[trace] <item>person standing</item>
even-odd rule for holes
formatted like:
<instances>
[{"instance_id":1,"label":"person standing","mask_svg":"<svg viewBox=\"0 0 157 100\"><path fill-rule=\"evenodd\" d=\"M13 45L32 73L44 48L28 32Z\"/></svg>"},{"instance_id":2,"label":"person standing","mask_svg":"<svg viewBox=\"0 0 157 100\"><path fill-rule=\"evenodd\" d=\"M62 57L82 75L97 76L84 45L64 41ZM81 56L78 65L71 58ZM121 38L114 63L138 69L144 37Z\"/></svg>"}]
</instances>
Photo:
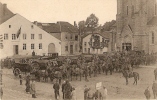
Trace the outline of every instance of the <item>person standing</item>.
<instances>
[{"instance_id":1,"label":"person standing","mask_svg":"<svg viewBox=\"0 0 157 100\"><path fill-rule=\"evenodd\" d=\"M64 87L65 89L65 83L66 85L65 80L62 85L62 90L63 96L63 100L65 99L65 92Z\"/></svg>"},{"instance_id":2,"label":"person standing","mask_svg":"<svg viewBox=\"0 0 157 100\"><path fill-rule=\"evenodd\" d=\"M153 92L154 96L154 99L156 99L157 93L157 82L155 81L154 80L152 87Z\"/></svg>"},{"instance_id":3,"label":"person standing","mask_svg":"<svg viewBox=\"0 0 157 100\"><path fill-rule=\"evenodd\" d=\"M26 80L26 85L25 83L26 87L26 92L29 93L30 91L30 77L31 76L27 75Z\"/></svg>"},{"instance_id":4,"label":"person standing","mask_svg":"<svg viewBox=\"0 0 157 100\"><path fill-rule=\"evenodd\" d=\"M150 100L151 95L150 94L149 87L147 87L144 93L144 95L145 95L147 100Z\"/></svg>"},{"instance_id":5,"label":"person standing","mask_svg":"<svg viewBox=\"0 0 157 100\"><path fill-rule=\"evenodd\" d=\"M58 81L57 83L57 79L56 82L53 86L54 91L55 95L55 99L57 100L59 96L59 91L60 87Z\"/></svg>"},{"instance_id":6,"label":"person standing","mask_svg":"<svg viewBox=\"0 0 157 100\"><path fill-rule=\"evenodd\" d=\"M100 91L98 90L97 89L94 96L95 100L102 100L102 95Z\"/></svg>"},{"instance_id":7,"label":"person standing","mask_svg":"<svg viewBox=\"0 0 157 100\"><path fill-rule=\"evenodd\" d=\"M20 85L22 85L22 76L20 72L19 76L20 80Z\"/></svg>"},{"instance_id":8,"label":"person standing","mask_svg":"<svg viewBox=\"0 0 157 100\"><path fill-rule=\"evenodd\" d=\"M87 100L87 96L89 89L85 84L84 93L84 100Z\"/></svg>"},{"instance_id":9,"label":"person standing","mask_svg":"<svg viewBox=\"0 0 157 100\"><path fill-rule=\"evenodd\" d=\"M32 80L32 82L30 86L30 91L32 95L32 98L36 98L36 93L35 84L35 80Z\"/></svg>"},{"instance_id":10,"label":"person standing","mask_svg":"<svg viewBox=\"0 0 157 100\"><path fill-rule=\"evenodd\" d=\"M65 100L70 100L71 98L72 87L68 80L66 80L66 83L64 88L65 94Z\"/></svg>"},{"instance_id":11,"label":"person standing","mask_svg":"<svg viewBox=\"0 0 157 100\"><path fill-rule=\"evenodd\" d=\"M103 87L103 95L102 93L103 100L106 100L107 98L107 94L108 96L107 92L107 88L105 87Z\"/></svg>"}]
</instances>

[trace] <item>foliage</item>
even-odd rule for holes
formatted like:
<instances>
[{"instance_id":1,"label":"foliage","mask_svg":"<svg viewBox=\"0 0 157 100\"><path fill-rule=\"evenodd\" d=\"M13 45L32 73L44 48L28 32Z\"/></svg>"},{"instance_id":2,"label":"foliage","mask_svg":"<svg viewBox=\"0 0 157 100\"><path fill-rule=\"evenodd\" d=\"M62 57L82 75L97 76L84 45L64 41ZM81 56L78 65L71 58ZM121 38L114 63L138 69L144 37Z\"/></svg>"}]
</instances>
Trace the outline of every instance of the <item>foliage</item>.
<instances>
[{"instance_id":1,"label":"foliage","mask_svg":"<svg viewBox=\"0 0 157 100\"><path fill-rule=\"evenodd\" d=\"M86 27L90 29L90 32L91 30L93 34L93 31L97 28L99 19L93 14L92 14L88 17L87 18L85 23Z\"/></svg>"}]
</instances>

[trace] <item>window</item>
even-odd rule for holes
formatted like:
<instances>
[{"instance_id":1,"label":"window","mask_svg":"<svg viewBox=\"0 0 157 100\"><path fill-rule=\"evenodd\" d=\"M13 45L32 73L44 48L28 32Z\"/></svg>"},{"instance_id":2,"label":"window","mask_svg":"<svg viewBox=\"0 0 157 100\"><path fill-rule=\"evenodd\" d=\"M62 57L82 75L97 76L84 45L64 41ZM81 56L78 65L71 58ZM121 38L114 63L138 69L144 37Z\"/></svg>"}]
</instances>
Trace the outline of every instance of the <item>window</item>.
<instances>
[{"instance_id":1,"label":"window","mask_svg":"<svg viewBox=\"0 0 157 100\"><path fill-rule=\"evenodd\" d=\"M71 33L70 38L71 40L73 38Z\"/></svg>"},{"instance_id":2,"label":"window","mask_svg":"<svg viewBox=\"0 0 157 100\"><path fill-rule=\"evenodd\" d=\"M85 41L84 43L85 47L87 43Z\"/></svg>"},{"instance_id":3,"label":"window","mask_svg":"<svg viewBox=\"0 0 157 100\"><path fill-rule=\"evenodd\" d=\"M8 34L4 34L4 40L8 40Z\"/></svg>"},{"instance_id":4,"label":"window","mask_svg":"<svg viewBox=\"0 0 157 100\"><path fill-rule=\"evenodd\" d=\"M23 44L23 50L26 50L26 44Z\"/></svg>"},{"instance_id":5,"label":"window","mask_svg":"<svg viewBox=\"0 0 157 100\"><path fill-rule=\"evenodd\" d=\"M3 49L3 45L4 44L0 43L0 49Z\"/></svg>"},{"instance_id":6,"label":"window","mask_svg":"<svg viewBox=\"0 0 157 100\"><path fill-rule=\"evenodd\" d=\"M26 37L26 34L23 34L23 38L25 41Z\"/></svg>"},{"instance_id":7,"label":"window","mask_svg":"<svg viewBox=\"0 0 157 100\"><path fill-rule=\"evenodd\" d=\"M67 35L65 35L65 39L67 39Z\"/></svg>"},{"instance_id":8,"label":"window","mask_svg":"<svg viewBox=\"0 0 157 100\"><path fill-rule=\"evenodd\" d=\"M134 13L134 5L132 5L132 16Z\"/></svg>"},{"instance_id":9,"label":"window","mask_svg":"<svg viewBox=\"0 0 157 100\"><path fill-rule=\"evenodd\" d=\"M75 38L76 41L78 41L78 35L76 35Z\"/></svg>"},{"instance_id":10,"label":"window","mask_svg":"<svg viewBox=\"0 0 157 100\"><path fill-rule=\"evenodd\" d=\"M42 43L39 43L39 49L42 49Z\"/></svg>"},{"instance_id":11,"label":"window","mask_svg":"<svg viewBox=\"0 0 157 100\"><path fill-rule=\"evenodd\" d=\"M86 52L86 48L84 48L85 53Z\"/></svg>"},{"instance_id":12,"label":"window","mask_svg":"<svg viewBox=\"0 0 157 100\"><path fill-rule=\"evenodd\" d=\"M16 40L16 34L12 34L12 40Z\"/></svg>"},{"instance_id":13,"label":"window","mask_svg":"<svg viewBox=\"0 0 157 100\"><path fill-rule=\"evenodd\" d=\"M31 49L34 49L34 44L31 44Z\"/></svg>"},{"instance_id":14,"label":"window","mask_svg":"<svg viewBox=\"0 0 157 100\"><path fill-rule=\"evenodd\" d=\"M129 9L127 5L127 16L129 12L128 11Z\"/></svg>"},{"instance_id":15,"label":"window","mask_svg":"<svg viewBox=\"0 0 157 100\"><path fill-rule=\"evenodd\" d=\"M31 26L32 30L34 28L32 24Z\"/></svg>"},{"instance_id":16,"label":"window","mask_svg":"<svg viewBox=\"0 0 157 100\"><path fill-rule=\"evenodd\" d=\"M31 34L31 39L34 39L34 34Z\"/></svg>"},{"instance_id":17,"label":"window","mask_svg":"<svg viewBox=\"0 0 157 100\"><path fill-rule=\"evenodd\" d=\"M9 28L11 28L11 25L9 25Z\"/></svg>"},{"instance_id":18,"label":"window","mask_svg":"<svg viewBox=\"0 0 157 100\"><path fill-rule=\"evenodd\" d=\"M152 32L152 44L154 44L154 32Z\"/></svg>"},{"instance_id":19,"label":"window","mask_svg":"<svg viewBox=\"0 0 157 100\"><path fill-rule=\"evenodd\" d=\"M68 51L68 46L65 46L65 51Z\"/></svg>"},{"instance_id":20,"label":"window","mask_svg":"<svg viewBox=\"0 0 157 100\"><path fill-rule=\"evenodd\" d=\"M94 47L93 50L94 51L95 51Z\"/></svg>"},{"instance_id":21,"label":"window","mask_svg":"<svg viewBox=\"0 0 157 100\"><path fill-rule=\"evenodd\" d=\"M42 34L39 34L39 39L42 39Z\"/></svg>"},{"instance_id":22,"label":"window","mask_svg":"<svg viewBox=\"0 0 157 100\"><path fill-rule=\"evenodd\" d=\"M77 51L78 47L77 43L76 45L75 43L75 51Z\"/></svg>"},{"instance_id":23,"label":"window","mask_svg":"<svg viewBox=\"0 0 157 100\"><path fill-rule=\"evenodd\" d=\"M155 4L155 15L157 15L157 4Z\"/></svg>"}]
</instances>

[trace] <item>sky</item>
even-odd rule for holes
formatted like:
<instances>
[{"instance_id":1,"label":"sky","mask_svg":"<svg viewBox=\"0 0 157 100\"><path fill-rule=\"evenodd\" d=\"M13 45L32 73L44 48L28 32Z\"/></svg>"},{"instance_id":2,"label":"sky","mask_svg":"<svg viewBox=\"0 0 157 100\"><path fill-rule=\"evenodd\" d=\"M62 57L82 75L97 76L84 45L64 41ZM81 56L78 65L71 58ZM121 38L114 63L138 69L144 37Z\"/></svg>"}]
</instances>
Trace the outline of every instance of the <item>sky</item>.
<instances>
[{"instance_id":1,"label":"sky","mask_svg":"<svg viewBox=\"0 0 157 100\"><path fill-rule=\"evenodd\" d=\"M117 0L0 0L0 2L5 3L6 3L8 8L14 13L16 14L17 13L21 15L32 22L35 21L46 23L55 23L58 21L66 21L71 23L72 24L73 24L75 20L77 24L80 21L84 20L93 13L94 14L99 18L99 24L103 25L106 21L116 20L117 6Z\"/></svg>"}]
</instances>

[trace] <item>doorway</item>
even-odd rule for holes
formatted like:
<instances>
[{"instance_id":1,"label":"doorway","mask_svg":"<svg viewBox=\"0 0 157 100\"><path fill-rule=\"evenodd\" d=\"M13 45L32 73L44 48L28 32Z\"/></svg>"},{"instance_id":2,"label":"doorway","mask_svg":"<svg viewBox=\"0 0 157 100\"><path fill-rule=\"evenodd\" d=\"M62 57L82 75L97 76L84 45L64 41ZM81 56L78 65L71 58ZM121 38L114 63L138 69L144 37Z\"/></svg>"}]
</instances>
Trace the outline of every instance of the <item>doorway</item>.
<instances>
[{"instance_id":1,"label":"doorway","mask_svg":"<svg viewBox=\"0 0 157 100\"><path fill-rule=\"evenodd\" d=\"M122 50L127 51L131 51L132 50L132 46L131 43L122 43Z\"/></svg>"},{"instance_id":2,"label":"doorway","mask_svg":"<svg viewBox=\"0 0 157 100\"><path fill-rule=\"evenodd\" d=\"M73 45L70 45L70 54L73 54Z\"/></svg>"},{"instance_id":3,"label":"doorway","mask_svg":"<svg viewBox=\"0 0 157 100\"><path fill-rule=\"evenodd\" d=\"M55 44L54 43L50 43L48 46L48 53L55 53Z\"/></svg>"},{"instance_id":4,"label":"doorway","mask_svg":"<svg viewBox=\"0 0 157 100\"><path fill-rule=\"evenodd\" d=\"M18 55L19 54L18 50L19 52L18 47L18 45L13 45L13 51L15 55Z\"/></svg>"}]
</instances>

